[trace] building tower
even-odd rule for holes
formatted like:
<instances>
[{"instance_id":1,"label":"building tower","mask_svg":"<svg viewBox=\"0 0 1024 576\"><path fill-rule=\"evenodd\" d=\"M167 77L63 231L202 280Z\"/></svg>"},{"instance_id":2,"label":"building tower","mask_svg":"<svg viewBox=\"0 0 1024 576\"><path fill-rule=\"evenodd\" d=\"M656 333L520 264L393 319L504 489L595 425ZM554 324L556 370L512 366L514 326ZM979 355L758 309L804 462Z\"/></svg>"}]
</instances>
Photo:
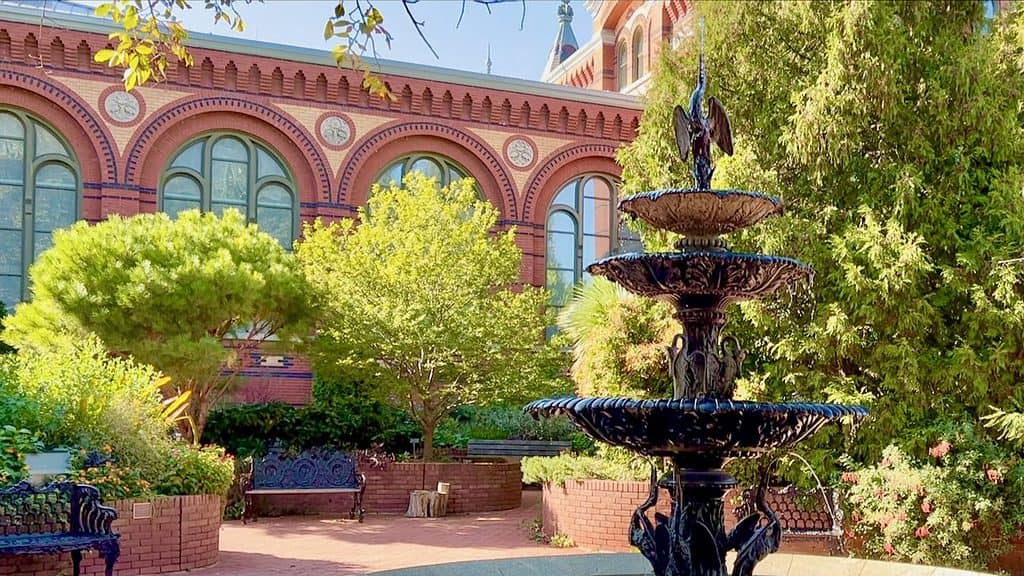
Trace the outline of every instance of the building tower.
<instances>
[{"instance_id":1,"label":"building tower","mask_svg":"<svg viewBox=\"0 0 1024 576\"><path fill-rule=\"evenodd\" d=\"M545 71L545 75L551 72L578 50L579 46L575 36L572 30L573 9L570 5L570 0L563 0L558 8L559 28L549 61Z\"/></svg>"}]
</instances>

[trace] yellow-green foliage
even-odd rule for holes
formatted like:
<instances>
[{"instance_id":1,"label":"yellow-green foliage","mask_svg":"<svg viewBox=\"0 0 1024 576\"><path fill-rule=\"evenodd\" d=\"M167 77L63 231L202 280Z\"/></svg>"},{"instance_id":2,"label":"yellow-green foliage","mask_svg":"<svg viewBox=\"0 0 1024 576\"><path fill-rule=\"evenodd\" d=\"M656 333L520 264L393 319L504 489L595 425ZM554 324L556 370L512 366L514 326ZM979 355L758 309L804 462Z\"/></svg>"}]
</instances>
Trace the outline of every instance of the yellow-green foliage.
<instances>
[{"instance_id":1,"label":"yellow-green foliage","mask_svg":"<svg viewBox=\"0 0 1024 576\"><path fill-rule=\"evenodd\" d=\"M646 459L624 449L601 444L598 448L595 456L585 456L566 454L553 457L524 457L521 462L524 483L544 483L549 482L561 486L568 480L598 479L602 480L633 481L649 480L651 462ZM657 461L655 465L664 466L663 462Z\"/></svg>"},{"instance_id":2,"label":"yellow-green foliage","mask_svg":"<svg viewBox=\"0 0 1024 576\"><path fill-rule=\"evenodd\" d=\"M19 305L12 317L5 319L4 340L20 349L45 352L64 341L95 334L111 354L126 356L155 367L173 379L173 386L192 391L190 413L201 431L208 408L229 390L233 380L222 377L221 370L234 364L239 350L258 345L264 338L277 333L287 342L287 327L302 335L308 334L307 287L291 254L233 209L221 217L192 210L179 214L175 220L164 214L145 214L126 218L115 216L93 226L84 221L54 233L54 246L42 254L30 270L33 300ZM224 347L224 338L239 333L236 348Z\"/></svg>"},{"instance_id":3,"label":"yellow-green foliage","mask_svg":"<svg viewBox=\"0 0 1024 576\"><path fill-rule=\"evenodd\" d=\"M360 210L360 223L347 219L327 226L319 222L309 226L296 254L307 277L313 280L321 313L316 338L309 350L321 372L343 370L374 382L383 398L410 412L424 430L424 456L430 459L434 430L447 414L460 405L517 402L564 388L564 355L544 341L546 293L542 289L518 285L521 254L514 241L514 231L494 232L499 212L488 202L478 198L474 183L466 178L441 189L434 180L414 173L406 177L404 186L376 187L366 208Z\"/></svg>"}]
</instances>

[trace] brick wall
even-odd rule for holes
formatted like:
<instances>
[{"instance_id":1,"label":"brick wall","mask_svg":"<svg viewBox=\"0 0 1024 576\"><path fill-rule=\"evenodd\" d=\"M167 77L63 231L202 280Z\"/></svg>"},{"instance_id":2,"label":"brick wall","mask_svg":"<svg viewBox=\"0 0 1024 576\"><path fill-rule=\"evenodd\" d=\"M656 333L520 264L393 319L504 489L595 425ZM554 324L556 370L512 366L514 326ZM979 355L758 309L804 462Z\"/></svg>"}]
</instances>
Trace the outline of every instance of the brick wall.
<instances>
[{"instance_id":1,"label":"brick wall","mask_svg":"<svg viewBox=\"0 0 1024 576\"><path fill-rule=\"evenodd\" d=\"M620 482L604 480L568 480L563 488L546 482L543 489L543 528L546 535L563 534L572 538L576 545L582 548L606 551L629 551L628 532L633 512L648 498L649 484L645 482ZM828 536L784 534L781 551L790 553L830 555L836 551L834 540ZM650 512L652 523L654 511L669 514L671 501L668 492L661 488L656 509ZM732 500L732 493L726 493L726 529L730 530L736 523L729 504Z\"/></svg>"},{"instance_id":2,"label":"brick wall","mask_svg":"<svg viewBox=\"0 0 1024 576\"><path fill-rule=\"evenodd\" d=\"M217 562L222 508L221 498L215 496L162 497L149 501L118 501L113 504L119 515L113 526L114 532L121 534L121 554L114 573L120 576L167 573L209 566ZM58 556L0 556L0 576L62 576L72 573L70 555L66 553ZM96 552L87 552L82 563L82 576L103 575L103 561ZM152 517L133 519L133 503L152 503Z\"/></svg>"},{"instance_id":3,"label":"brick wall","mask_svg":"<svg viewBox=\"0 0 1024 576\"><path fill-rule=\"evenodd\" d=\"M471 513L518 508L521 504L522 474L518 463L435 463L401 462L390 464L386 470L366 470L367 485L363 504L369 514L397 514L406 512L411 490L436 489L438 481L450 483L448 513ZM313 514L346 515L352 504L352 496L347 494L289 495L259 496L256 503L261 514Z\"/></svg>"},{"instance_id":4,"label":"brick wall","mask_svg":"<svg viewBox=\"0 0 1024 576\"><path fill-rule=\"evenodd\" d=\"M1020 575L1024 574L1024 530L1021 530L1011 542L1010 549L998 557L989 567L994 571L998 571L1016 575Z\"/></svg>"}]
</instances>

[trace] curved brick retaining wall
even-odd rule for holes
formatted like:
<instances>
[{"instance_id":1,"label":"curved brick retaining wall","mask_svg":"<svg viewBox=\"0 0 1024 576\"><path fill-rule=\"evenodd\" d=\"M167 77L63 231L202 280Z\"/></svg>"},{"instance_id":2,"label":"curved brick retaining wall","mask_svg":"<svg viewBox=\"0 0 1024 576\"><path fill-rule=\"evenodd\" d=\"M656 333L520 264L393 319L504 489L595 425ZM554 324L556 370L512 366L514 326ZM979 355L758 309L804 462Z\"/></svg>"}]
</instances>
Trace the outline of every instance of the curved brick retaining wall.
<instances>
[{"instance_id":1,"label":"curved brick retaining wall","mask_svg":"<svg viewBox=\"0 0 1024 576\"><path fill-rule=\"evenodd\" d=\"M121 555L114 571L119 576L134 576L142 574L158 574L193 569L212 565L218 561L219 537L222 512L222 502L219 496L198 496L164 497L149 500L130 500L116 501L113 505L120 515L113 525L114 532L121 534ZM72 573L70 555L66 553L58 556L0 556L0 576L61 576ZM103 575L103 561L93 550L85 554L82 564L82 576ZM146 518L133 518L133 504L140 504L135 507L136 516L150 516ZM151 505L150 514L145 514L146 504Z\"/></svg>"},{"instance_id":2,"label":"curved brick retaining wall","mask_svg":"<svg viewBox=\"0 0 1024 576\"><path fill-rule=\"evenodd\" d=\"M604 480L568 480L563 487L546 482L543 488L543 530L548 537L558 534L568 535L579 548L607 551L629 551L628 531L633 512L648 498L649 484L645 482L623 482ZM837 543L834 539L826 535L802 535L784 534L782 550L790 553L829 554L833 552ZM655 511L668 515L670 511L670 496L663 488L659 493L658 506L649 514L652 519ZM734 515L729 513L731 493L726 494L726 530L731 529L735 523ZM778 501L769 505L779 506Z\"/></svg>"},{"instance_id":3,"label":"curved brick retaining wall","mask_svg":"<svg viewBox=\"0 0 1024 576\"><path fill-rule=\"evenodd\" d=\"M448 514L471 513L518 508L521 504L522 474L518 462L502 463L443 463L397 462L389 464L385 470L366 469L367 485L364 497L364 506L369 514L398 514L407 511L410 492L414 490L435 490L438 482L450 483L448 506ZM260 514L313 514L346 515L352 504L352 496L348 494L292 494L256 497Z\"/></svg>"}]
</instances>

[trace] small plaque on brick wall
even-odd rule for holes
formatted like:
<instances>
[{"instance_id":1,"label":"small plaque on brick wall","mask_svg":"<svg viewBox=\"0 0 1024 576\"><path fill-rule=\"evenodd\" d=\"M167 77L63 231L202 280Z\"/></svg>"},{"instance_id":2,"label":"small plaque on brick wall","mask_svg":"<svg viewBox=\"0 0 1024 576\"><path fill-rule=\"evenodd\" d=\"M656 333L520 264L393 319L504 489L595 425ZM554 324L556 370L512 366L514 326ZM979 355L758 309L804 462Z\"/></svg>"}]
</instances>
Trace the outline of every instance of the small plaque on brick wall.
<instances>
[{"instance_id":1,"label":"small plaque on brick wall","mask_svg":"<svg viewBox=\"0 0 1024 576\"><path fill-rule=\"evenodd\" d=\"M153 517L153 504L150 502L138 502L132 504L132 519L148 519Z\"/></svg>"}]
</instances>

